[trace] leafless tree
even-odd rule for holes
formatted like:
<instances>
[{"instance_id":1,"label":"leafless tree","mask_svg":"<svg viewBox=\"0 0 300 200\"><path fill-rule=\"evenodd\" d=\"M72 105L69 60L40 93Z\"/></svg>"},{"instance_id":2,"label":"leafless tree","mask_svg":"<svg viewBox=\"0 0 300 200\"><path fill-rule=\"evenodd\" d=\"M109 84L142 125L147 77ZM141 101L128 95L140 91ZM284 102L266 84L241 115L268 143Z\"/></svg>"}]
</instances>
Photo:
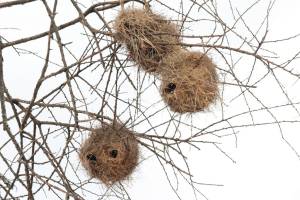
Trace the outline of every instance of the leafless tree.
<instances>
[{"instance_id":1,"label":"leafless tree","mask_svg":"<svg viewBox=\"0 0 300 200\"><path fill-rule=\"evenodd\" d=\"M294 81L297 86L300 76L299 71L293 64L299 60L299 49L285 57L277 55L276 45L297 41L299 34L284 38L269 39L269 20L275 1L264 2L256 1L243 10L238 10L231 1L203 0L170 1L166 0L151 0L147 2L152 9L158 7L181 28L182 46L207 52L217 63L220 80L220 99L209 111L188 115L181 115L171 112L159 96L160 79L147 74L137 68L128 55L124 47L112 37L112 23L120 8L120 1L101 1L97 2L45 0L14 0L12 1L0 1L0 11L19 9L26 13L30 6L39 6L48 18L47 29L28 36L13 39L8 35L15 30L10 27L0 27L0 94L2 115L0 141L0 199L35 199L43 195L51 195L59 199L131 199L125 185L120 183L112 187L96 191L91 188L102 183L83 175L78 158L78 152L80 145L94 127L102 123L117 120L122 122L137 133L142 152L141 162L146 162L148 156L156 156L173 190L179 199L181 195L177 190L178 182L184 182L190 186L198 199L206 198L198 187L204 184L195 179L189 167L187 148L198 150L207 145L211 145L234 162L230 155L222 148L222 139L230 137L237 140L238 134L249 127L270 125L276 127L281 135L282 139L296 156L300 158L296 148L285 136L285 127L297 125L300 121L299 98L292 97L286 88ZM8 83L7 79L14 79L5 71L9 68L26 68L30 61L22 66L12 66L11 62L25 57L40 63L39 68L33 71L33 67L28 67L28 73L35 74L36 78L29 97L14 95L12 82ZM248 13L261 4L266 6L255 27L248 23ZM76 17L63 22L60 16L64 11L61 7L64 3L76 12ZM267 87L271 86L276 93L272 99L281 99L272 104L265 96ZM138 0L124 0L125 6L143 7L144 1ZM290 110L292 118L282 118L279 110ZM232 8L226 18L220 6ZM19 87L27 85L17 78L14 82ZM25 21L25 26L35 26L35 21ZM257 120L257 114L263 114L266 118ZM18 12L10 14L18 19ZM11 20L0 18L0 21ZM32 46L40 48L32 50ZM9 54L15 56L5 57Z\"/></svg>"}]
</instances>

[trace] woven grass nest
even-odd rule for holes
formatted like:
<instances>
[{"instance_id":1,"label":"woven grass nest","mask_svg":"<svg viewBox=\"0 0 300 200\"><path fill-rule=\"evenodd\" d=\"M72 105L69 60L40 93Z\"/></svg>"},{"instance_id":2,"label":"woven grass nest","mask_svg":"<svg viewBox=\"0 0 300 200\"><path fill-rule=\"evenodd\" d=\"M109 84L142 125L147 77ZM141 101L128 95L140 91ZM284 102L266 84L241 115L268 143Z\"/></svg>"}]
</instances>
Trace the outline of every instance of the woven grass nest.
<instances>
[{"instance_id":1,"label":"woven grass nest","mask_svg":"<svg viewBox=\"0 0 300 200\"><path fill-rule=\"evenodd\" d=\"M190 113L202 111L208 108L210 104L214 103L218 96L218 77L216 71L216 66L208 56L199 52L191 52L184 50L182 50L167 57L161 64L164 70L161 74L162 79L161 92L163 99L172 111L180 113Z\"/></svg>"},{"instance_id":2,"label":"woven grass nest","mask_svg":"<svg viewBox=\"0 0 300 200\"><path fill-rule=\"evenodd\" d=\"M124 44L129 52L130 57L143 69L147 72L157 72L158 70L159 62L167 55L175 51L179 48L176 44L180 43L179 35L179 31L174 23L172 23L166 19L162 16L154 13L149 10L141 9L126 9L121 11L115 20L114 27L116 40Z\"/></svg>"},{"instance_id":3,"label":"woven grass nest","mask_svg":"<svg viewBox=\"0 0 300 200\"><path fill-rule=\"evenodd\" d=\"M127 179L132 173L138 164L139 150L137 141L134 133L129 130L121 124L112 124L110 125L103 125L102 127L94 129L89 137L82 145L80 149L79 156L81 162L84 168L87 170L91 177L97 178L103 182L106 185L110 186L119 181Z\"/></svg>"}]
</instances>

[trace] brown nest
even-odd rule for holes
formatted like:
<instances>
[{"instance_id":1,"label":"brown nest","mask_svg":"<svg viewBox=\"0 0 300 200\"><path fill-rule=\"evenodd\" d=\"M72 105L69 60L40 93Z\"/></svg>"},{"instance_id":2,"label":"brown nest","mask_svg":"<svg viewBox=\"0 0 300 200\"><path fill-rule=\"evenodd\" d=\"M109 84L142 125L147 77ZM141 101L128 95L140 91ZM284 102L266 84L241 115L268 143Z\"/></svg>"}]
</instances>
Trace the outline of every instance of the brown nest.
<instances>
[{"instance_id":1,"label":"brown nest","mask_svg":"<svg viewBox=\"0 0 300 200\"><path fill-rule=\"evenodd\" d=\"M170 107L171 111L182 113L190 113L204 110L209 107L209 105L215 101L218 95L218 77L216 71L216 66L208 56L199 52L189 52L184 49L165 58L161 64L164 70L161 74L162 77L161 94L164 100Z\"/></svg>"},{"instance_id":2,"label":"brown nest","mask_svg":"<svg viewBox=\"0 0 300 200\"><path fill-rule=\"evenodd\" d=\"M97 178L107 185L111 185L116 182L121 181L127 178L134 170L138 164L139 151L138 147L138 143L134 134L134 133L129 130L125 127L119 124L115 124L113 125L104 125L100 128L94 129L89 137L82 145L80 149L79 157L83 166L89 173L93 177Z\"/></svg>"},{"instance_id":3,"label":"brown nest","mask_svg":"<svg viewBox=\"0 0 300 200\"><path fill-rule=\"evenodd\" d=\"M148 10L140 9L128 9L121 11L115 20L114 27L116 40L124 44L129 52L130 57L143 69L147 72L157 72L158 70L159 62L167 55L173 52L179 48L176 44L180 42L179 36L180 34L178 29L176 25L167 20L162 16L155 14Z\"/></svg>"}]
</instances>

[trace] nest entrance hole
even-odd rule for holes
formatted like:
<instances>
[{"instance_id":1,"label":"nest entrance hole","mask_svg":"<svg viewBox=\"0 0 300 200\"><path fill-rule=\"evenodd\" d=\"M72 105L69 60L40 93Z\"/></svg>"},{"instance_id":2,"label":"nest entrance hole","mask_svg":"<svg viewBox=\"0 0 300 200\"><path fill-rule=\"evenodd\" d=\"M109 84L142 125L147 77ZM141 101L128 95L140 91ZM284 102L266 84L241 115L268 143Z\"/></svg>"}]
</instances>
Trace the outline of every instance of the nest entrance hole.
<instances>
[{"instance_id":1,"label":"nest entrance hole","mask_svg":"<svg viewBox=\"0 0 300 200\"><path fill-rule=\"evenodd\" d=\"M118 155L118 150L114 149L109 152L109 153L112 158L116 158Z\"/></svg>"},{"instance_id":2,"label":"nest entrance hole","mask_svg":"<svg viewBox=\"0 0 300 200\"><path fill-rule=\"evenodd\" d=\"M85 157L89 160L92 161L96 161L97 160L96 156L92 154L89 154Z\"/></svg>"},{"instance_id":3,"label":"nest entrance hole","mask_svg":"<svg viewBox=\"0 0 300 200\"><path fill-rule=\"evenodd\" d=\"M174 92L176 88L176 84L171 82L172 83L169 83L165 89L165 92L170 94L174 93Z\"/></svg>"}]
</instances>

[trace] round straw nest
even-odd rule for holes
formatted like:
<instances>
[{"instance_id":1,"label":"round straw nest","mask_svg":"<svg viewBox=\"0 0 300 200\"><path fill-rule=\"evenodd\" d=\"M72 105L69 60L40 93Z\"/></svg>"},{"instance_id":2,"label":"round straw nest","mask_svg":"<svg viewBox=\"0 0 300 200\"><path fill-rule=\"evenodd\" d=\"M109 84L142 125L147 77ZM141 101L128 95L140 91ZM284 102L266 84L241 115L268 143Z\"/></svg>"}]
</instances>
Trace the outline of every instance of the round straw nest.
<instances>
[{"instance_id":1,"label":"round straw nest","mask_svg":"<svg viewBox=\"0 0 300 200\"><path fill-rule=\"evenodd\" d=\"M138 143L136 138L133 132L132 132L122 125L118 124L110 125L104 125L100 128L94 129L89 137L82 145L80 149L79 157L83 166L88 172L91 176L97 178L102 181L106 185L111 185L119 181L125 180L134 170L138 164L139 151L138 147Z\"/></svg>"},{"instance_id":2,"label":"round straw nest","mask_svg":"<svg viewBox=\"0 0 300 200\"><path fill-rule=\"evenodd\" d=\"M158 65L162 58L178 49L178 45L173 45L179 43L180 41L179 37L180 33L175 24L167 20L162 16L153 13L149 10L139 9L127 9L120 12L114 23L115 36L116 40L124 44L129 52L130 57L143 69L147 72L157 72Z\"/></svg>"},{"instance_id":3,"label":"round straw nest","mask_svg":"<svg viewBox=\"0 0 300 200\"><path fill-rule=\"evenodd\" d=\"M199 52L189 52L185 50L184 49L165 58L161 64L164 70L161 74L162 79L161 92L163 99L169 106L172 111L180 113L190 113L204 110L208 108L211 103L215 102L218 95L218 77L216 71L216 66L208 56Z\"/></svg>"}]
</instances>

